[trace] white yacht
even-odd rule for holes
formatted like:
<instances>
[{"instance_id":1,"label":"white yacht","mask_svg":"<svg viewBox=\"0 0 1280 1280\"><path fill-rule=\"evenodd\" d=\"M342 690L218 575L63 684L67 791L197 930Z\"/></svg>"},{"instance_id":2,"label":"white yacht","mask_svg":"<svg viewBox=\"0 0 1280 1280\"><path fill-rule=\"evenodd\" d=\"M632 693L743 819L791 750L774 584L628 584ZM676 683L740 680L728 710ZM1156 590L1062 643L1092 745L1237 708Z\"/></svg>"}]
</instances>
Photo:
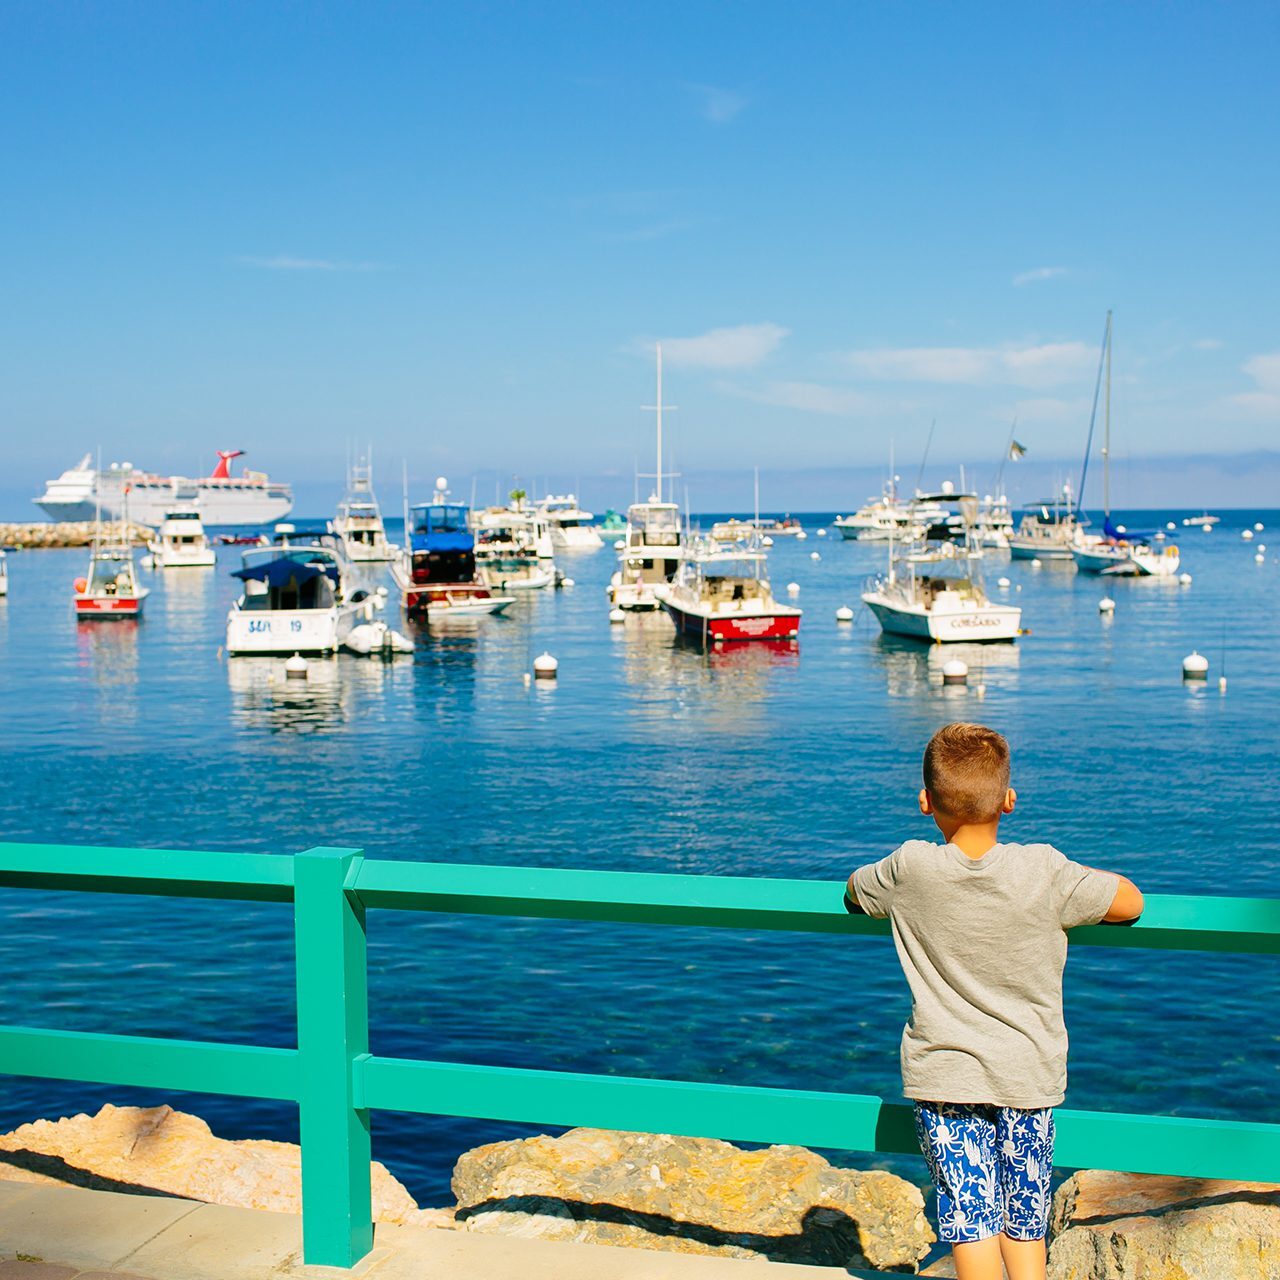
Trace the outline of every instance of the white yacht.
<instances>
[{"instance_id":1,"label":"white yacht","mask_svg":"<svg viewBox=\"0 0 1280 1280\"><path fill-rule=\"evenodd\" d=\"M388 541L379 505L373 490L371 464L366 460L352 465L349 470L346 493L339 504L333 524L334 533L341 541L349 560L362 563L387 563L399 558L400 548Z\"/></svg>"},{"instance_id":2,"label":"white yacht","mask_svg":"<svg viewBox=\"0 0 1280 1280\"><path fill-rule=\"evenodd\" d=\"M192 506L167 510L156 536L148 544L152 565L158 569L193 567L213 567L216 563L216 554L205 533L199 511Z\"/></svg>"},{"instance_id":3,"label":"white yacht","mask_svg":"<svg viewBox=\"0 0 1280 1280\"><path fill-rule=\"evenodd\" d=\"M976 529L979 511L979 501L971 495L955 495L966 530L963 545L945 538L901 547L891 543L887 573L869 584L862 597L886 633L937 642L1012 641L1020 634L1021 608L994 603L988 599L977 569ZM942 572L945 565L952 567L952 572Z\"/></svg>"},{"instance_id":4,"label":"white yacht","mask_svg":"<svg viewBox=\"0 0 1280 1280\"><path fill-rule=\"evenodd\" d=\"M597 550L605 544L598 530L592 523L594 516L592 512L581 509L574 494L561 495L548 495L537 504L537 508L548 526L554 550Z\"/></svg>"},{"instance_id":5,"label":"white yacht","mask_svg":"<svg viewBox=\"0 0 1280 1280\"><path fill-rule=\"evenodd\" d=\"M371 617L372 597L360 570L348 558L339 539L330 535L296 535L281 532L270 546L247 548L243 554L243 568L233 574L243 582L244 593L228 613L226 636L227 654L256 653L307 654L337 652L354 627Z\"/></svg>"},{"instance_id":6,"label":"white yacht","mask_svg":"<svg viewBox=\"0 0 1280 1280\"><path fill-rule=\"evenodd\" d=\"M491 507L471 514L471 522L474 538L474 555L477 568L490 589L501 591L542 589L556 584L557 576L549 527L537 510L526 506L524 495L516 490L508 507Z\"/></svg>"},{"instance_id":7,"label":"white yacht","mask_svg":"<svg viewBox=\"0 0 1280 1280\"><path fill-rule=\"evenodd\" d=\"M649 502L632 504L627 511L627 527L623 547L619 553L620 567L612 576L608 591L611 606L628 611L653 611L660 607L662 594L678 569L683 555L684 538L680 526L680 514L677 504L658 501L656 494Z\"/></svg>"}]
</instances>

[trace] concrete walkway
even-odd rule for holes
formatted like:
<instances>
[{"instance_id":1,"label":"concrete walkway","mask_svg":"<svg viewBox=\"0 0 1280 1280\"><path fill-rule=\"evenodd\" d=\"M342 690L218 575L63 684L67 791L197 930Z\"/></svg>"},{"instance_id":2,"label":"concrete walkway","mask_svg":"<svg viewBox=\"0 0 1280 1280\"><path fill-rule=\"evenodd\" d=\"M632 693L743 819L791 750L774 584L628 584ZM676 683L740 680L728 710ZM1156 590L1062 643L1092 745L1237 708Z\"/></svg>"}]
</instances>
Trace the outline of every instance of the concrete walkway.
<instances>
[{"instance_id":1,"label":"concrete walkway","mask_svg":"<svg viewBox=\"0 0 1280 1280\"><path fill-rule=\"evenodd\" d=\"M492 1236L427 1227L378 1226L374 1251L350 1271L301 1264L301 1219L292 1215L211 1205L178 1199L19 1183L0 1183L0 1280L266 1280L340 1280L344 1277L378 1280L832 1280L852 1273L830 1268Z\"/></svg>"}]
</instances>

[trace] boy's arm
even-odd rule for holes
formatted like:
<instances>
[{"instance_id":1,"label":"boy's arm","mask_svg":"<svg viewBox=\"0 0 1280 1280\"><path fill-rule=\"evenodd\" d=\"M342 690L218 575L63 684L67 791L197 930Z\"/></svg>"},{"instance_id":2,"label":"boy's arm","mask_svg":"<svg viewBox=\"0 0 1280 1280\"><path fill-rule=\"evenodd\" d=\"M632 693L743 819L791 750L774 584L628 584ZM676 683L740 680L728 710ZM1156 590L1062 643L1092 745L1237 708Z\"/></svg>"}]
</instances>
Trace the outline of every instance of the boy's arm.
<instances>
[{"instance_id":1,"label":"boy's arm","mask_svg":"<svg viewBox=\"0 0 1280 1280\"><path fill-rule=\"evenodd\" d=\"M1141 915L1144 908L1144 899L1140 890L1126 877L1117 875L1118 885L1112 904L1102 919L1102 923L1124 923L1134 921Z\"/></svg>"},{"instance_id":2,"label":"boy's arm","mask_svg":"<svg viewBox=\"0 0 1280 1280\"><path fill-rule=\"evenodd\" d=\"M866 914L857 898L854 886L854 876L850 875L845 887L844 896L844 905L846 912L853 914Z\"/></svg>"}]
</instances>

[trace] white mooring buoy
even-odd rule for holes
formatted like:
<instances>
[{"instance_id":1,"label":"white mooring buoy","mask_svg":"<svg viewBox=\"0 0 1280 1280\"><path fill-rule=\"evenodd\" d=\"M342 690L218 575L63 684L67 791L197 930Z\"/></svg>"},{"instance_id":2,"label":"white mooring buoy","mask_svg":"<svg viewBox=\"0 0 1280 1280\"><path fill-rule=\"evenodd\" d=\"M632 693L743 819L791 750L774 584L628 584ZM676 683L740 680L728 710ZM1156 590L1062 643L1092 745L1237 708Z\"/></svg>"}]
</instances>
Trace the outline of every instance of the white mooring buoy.
<instances>
[{"instance_id":1,"label":"white mooring buoy","mask_svg":"<svg viewBox=\"0 0 1280 1280\"><path fill-rule=\"evenodd\" d=\"M1009 578L1001 576L997 581L997 586L1003 589L1008 589L1011 584Z\"/></svg>"},{"instance_id":2,"label":"white mooring buoy","mask_svg":"<svg viewBox=\"0 0 1280 1280\"><path fill-rule=\"evenodd\" d=\"M1254 536L1254 531L1247 528L1242 530L1241 537L1245 540L1252 540Z\"/></svg>"},{"instance_id":3,"label":"white mooring buoy","mask_svg":"<svg viewBox=\"0 0 1280 1280\"><path fill-rule=\"evenodd\" d=\"M535 658L533 665L535 679L556 679L558 672L558 660L547 651Z\"/></svg>"},{"instance_id":4,"label":"white mooring buoy","mask_svg":"<svg viewBox=\"0 0 1280 1280\"><path fill-rule=\"evenodd\" d=\"M842 605L836 611L836 621L842 623L848 623L853 621L854 617L854 612L848 605Z\"/></svg>"},{"instance_id":5,"label":"white mooring buoy","mask_svg":"<svg viewBox=\"0 0 1280 1280\"><path fill-rule=\"evenodd\" d=\"M621 608L615 607L609 611L609 622L615 625L624 623L626 619L626 614Z\"/></svg>"},{"instance_id":6,"label":"white mooring buoy","mask_svg":"<svg viewBox=\"0 0 1280 1280\"><path fill-rule=\"evenodd\" d=\"M948 685L962 685L967 683L969 671L968 665L964 661L957 659L950 659L942 667L943 684Z\"/></svg>"},{"instance_id":7,"label":"white mooring buoy","mask_svg":"<svg viewBox=\"0 0 1280 1280\"><path fill-rule=\"evenodd\" d=\"M1179 575L1179 583L1184 586L1190 586L1193 580L1191 573L1184 572Z\"/></svg>"},{"instance_id":8,"label":"white mooring buoy","mask_svg":"<svg viewBox=\"0 0 1280 1280\"><path fill-rule=\"evenodd\" d=\"M789 596L797 596L800 592L800 585L794 581L788 583L786 589Z\"/></svg>"},{"instance_id":9,"label":"white mooring buoy","mask_svg":"<svg viewBox=\"0 0 1280 1280\"><path fill-rule=\"evenodd\" d=\"M814 551L810 553L811 560L818 561L821 559L820 552Z\"/></svg>"},{"instance_id":10,"label":"white mooring buoy","mask_svg":"<svg viewBox=\"0 0 1280 1280\"><path fill-rule=\"evenodd\" d=\"M1115 600L1108 596L1105 596L1099 600L1098 608L1100 613L1105 614L1110 614L1114 612L1116 605Z\"/></svg>"},{"instance_id":11,"label":"white mooring buoy","mask_svg":"<svg viewBox=\"0 0 1280 1280\"><path fill-rule=\"evenodd\" d=\"M1253 527L1256 532L1262 532L1264 528L1263 522L1255 522Z\"/></svg>"},{"instance_id":12,"label":"white mooring buoy","mask_svg":"<svg viewBox=\"0 0 1280 1280\"><path fill-rule=\"evenodd\" d=\"M824 528L820 528L816 531L818 537L823 537L827 536L827 530Z\"/></svg>"},{"instance_id":13,"label":"white mooring buoy","mask_svg":"<svg viewBox=\"0 0 1280 1280\"><path fill-rule=\"evenodd\" d=\"M1203 681L1207 679L1209 667L1209 660L1194 650L1192 653L1183 659L1182 666L1183 679L1189 681Z\"/></svg>"},{"instance_id":14,"label":"white mooring buoy","mask_svg":"<svg viewBox=\"0 0 1280 1280\"><path fill-rule=\"evenodd\" d=\"M1255 563L1261 564L1265 562L1265 555L1260 551L1254 555Z\"/></svg>"},{"instance_id":15,"label":"white mooring buoy","mask_svg":"<svg viewBox=\"0 0 1280 1280\"><path fill-rule=\"evenodd\" d=\"M284 665L287 679L308 679L308 661L296 652L291 658L287 659Z\"/></svg>"},{"instance_id":16,"label":"white mooring buoy","mask_svg":"<svg viewBox=\"0 0 1280 1280\"><path fill-rule=\"evenodd\" d=\"M1042 562L1040 558L1036 557L1029 562L1033 568L1039 568L1042 566Z\"/></svg>"},{"instance_id":17,"label":"white mooring buoy","mask_svg":"<svg viewBox=\"0 0 1280 1280\"><path fill-rule=\"evenodd\" d=\"M1166 527L1167 529L1171 531L1176 529L1176 524L1172 521L1168 521Z\"/></svg>"}]
</instances>

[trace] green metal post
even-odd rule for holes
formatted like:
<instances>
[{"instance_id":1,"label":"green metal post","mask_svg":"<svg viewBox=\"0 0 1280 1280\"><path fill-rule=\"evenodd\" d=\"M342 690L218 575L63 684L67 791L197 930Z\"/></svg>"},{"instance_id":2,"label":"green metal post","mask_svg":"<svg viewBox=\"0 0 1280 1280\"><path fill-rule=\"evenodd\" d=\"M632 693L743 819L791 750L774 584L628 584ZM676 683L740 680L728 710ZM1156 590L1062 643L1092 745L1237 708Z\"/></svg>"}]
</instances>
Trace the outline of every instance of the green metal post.
<instances>
[{"instance_id":1,"label":"green metal post","mask_svg":"<svg viewBox=\"0 0 1280 1280\"><path fill-rule=\"evenodd\" d=\"M371 1250L373 1238L371 1195L371 1141L368 1109L355 1105L353 1061L369 1051L365 918L364 906L345 886L358 869L363 854L350 849L316 848L295 856L295 929L304 1259L308 1264L350 1267Z\"/></svg>"}]
</instances>

